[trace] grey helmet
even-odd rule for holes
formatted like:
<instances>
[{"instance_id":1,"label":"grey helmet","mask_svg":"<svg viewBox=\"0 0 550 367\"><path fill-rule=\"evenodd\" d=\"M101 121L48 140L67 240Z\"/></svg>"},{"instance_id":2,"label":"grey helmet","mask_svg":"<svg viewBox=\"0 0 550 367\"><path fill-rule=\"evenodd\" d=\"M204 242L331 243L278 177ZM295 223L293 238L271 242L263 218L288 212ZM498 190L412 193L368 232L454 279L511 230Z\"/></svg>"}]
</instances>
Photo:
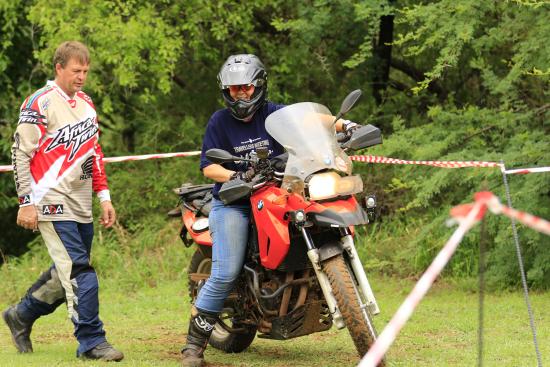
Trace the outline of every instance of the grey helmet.
<instances>
[{"instance_id":1,"label":"grey helmet","mask_svg":"<svg viewBox=\"0 0 550 367\"><path fill-rule=\"evenodd\" d=\"M260 59L256 56L251 54L239 54L229 56L222 66L218 76L219 85L226 105L236 119L245 120L250 117L265 103L267 95L267 74L264 66ZM256 88L249 101L238 100L234 100L229 93L229 86L234 85L246 85L253 84Z\"/></svg>"}]
</instances>

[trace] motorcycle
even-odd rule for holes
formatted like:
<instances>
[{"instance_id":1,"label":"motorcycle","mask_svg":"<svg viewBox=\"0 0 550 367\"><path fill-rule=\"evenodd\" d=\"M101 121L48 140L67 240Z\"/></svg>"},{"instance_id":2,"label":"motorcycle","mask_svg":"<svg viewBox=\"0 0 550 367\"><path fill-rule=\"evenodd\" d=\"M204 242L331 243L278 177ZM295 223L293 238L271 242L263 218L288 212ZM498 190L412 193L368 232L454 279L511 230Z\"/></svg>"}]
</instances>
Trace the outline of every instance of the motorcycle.
<instances>
[{"instance_id":1,"label":"motorcycle","mask_svg":"<svg viewBox=\"0 0 550 367\"><path fill-rule=\"evenodd\" d=\"M349 134L336 134L334 123L354 106L361 93L358 89L346 97L335 120L327 107L309 102L287 106L269 115L266 121L266 129L286 150L285 156L269 159L267 150L260 147L250 158L237 157L219 149L212 149L206 152L207 158L214 163L247 161L256 173L251 181L234 180L224 183L219 192L220 199L226 204L245 198L250 201L252 211L245 263L234 290L226 300L209 342L214 347L226 352L241 352L251 344L255 337L284 340L330 329L333 324L340 329L347 327L360 357L366 353L378 336L371 318L380 311L354 244L354 227L368 223L373 218L376 202L375 196L370 196L360 203L355 196L363 191L361 176L352 175L352 162L345 152L364 148L382 143L380 130L372 125L361 126ZM211 206L213 184L199 185L186 184L174 190L180 197L179 207L170 215L182 218L181 239L187 247L194 245L195 249L188 270L190 298L194 302L202 285L210 275L212 242L209 232L208 217Z\"/></svg>"}]
</instances>

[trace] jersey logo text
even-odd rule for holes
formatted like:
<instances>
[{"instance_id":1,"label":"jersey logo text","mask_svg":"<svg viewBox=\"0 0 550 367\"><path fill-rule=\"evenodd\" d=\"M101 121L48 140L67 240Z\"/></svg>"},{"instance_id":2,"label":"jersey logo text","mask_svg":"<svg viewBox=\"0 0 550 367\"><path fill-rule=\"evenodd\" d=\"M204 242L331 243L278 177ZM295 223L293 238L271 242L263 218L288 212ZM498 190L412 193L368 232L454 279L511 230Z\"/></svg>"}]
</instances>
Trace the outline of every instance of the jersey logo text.
<instances>
[{"instance_id":1,"label":"jersey logo text","mask_svg":"<svg viewBox=\"0 0 550 367\"><path fill-rule=\"evenodd\" d=\"M84 144L94 137L98 130L97 124L95 122L95 118L90 118L73 125L68 125L58 130L55 136L44 152L46 153L62 145L67 149L72 145L71 151L69 157L69 161L72 160L80 148Z\"/></svg>"},{"instance_id":2,"label":"jersey logo text","mask_svg":"<svg viewBox=\"0 0 550 367\"><path fill-rule=\"evenodd\" d=\"M63 214L63 205L61 204L54 204L50 205L43 205L42 212L43 215L50 215Z\"/></svg>"}]
</instances>

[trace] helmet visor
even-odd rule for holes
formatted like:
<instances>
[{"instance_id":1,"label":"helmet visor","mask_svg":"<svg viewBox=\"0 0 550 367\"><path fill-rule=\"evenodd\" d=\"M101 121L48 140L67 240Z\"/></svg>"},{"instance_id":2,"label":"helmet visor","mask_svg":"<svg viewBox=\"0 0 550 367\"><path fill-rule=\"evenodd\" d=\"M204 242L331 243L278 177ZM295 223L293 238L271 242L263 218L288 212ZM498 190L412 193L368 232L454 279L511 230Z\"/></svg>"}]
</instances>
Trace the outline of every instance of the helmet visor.
<instances>
[{"instance_id":1,"label":"helmet visor","mask_svg":"<svg viewBox=\"0 0 550 367\"><path fill-rule=\"evenodd\" d=\"M244 83L226 84L228 85L222 84L221 87L223 89L228 89L233 92L237 92L240 88L241 89L246 92L253 88L254 87L261 87L265 84L265 80L263 79L256 79L248 83Z\"/></svg>"}]
</instances>

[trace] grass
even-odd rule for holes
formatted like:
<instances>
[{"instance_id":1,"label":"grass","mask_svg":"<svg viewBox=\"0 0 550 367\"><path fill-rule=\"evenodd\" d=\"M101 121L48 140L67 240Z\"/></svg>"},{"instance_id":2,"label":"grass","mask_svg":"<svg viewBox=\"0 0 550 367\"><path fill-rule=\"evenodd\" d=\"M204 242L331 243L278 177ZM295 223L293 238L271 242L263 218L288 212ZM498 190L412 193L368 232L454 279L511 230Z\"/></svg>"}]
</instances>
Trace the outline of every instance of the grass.
<instances>
[{"instance_id":1,"label":"grass","mask_svg":"<svg viewBox=\"0 0 550 367\"><path fill-rule=\"evenodd\" d=\"M98 232L92 257L100 278L101 317L104 322L109 341L124 352L126 359L116 366L179 366L180 350L185 340L190 307L186 289L185 270L192 250L183 248L178 237L179 223L174 221L167 223L161 215L151 218L147 225L133 233L129 233L120 228L104 233ZM389 366L477 366L477 341L478 297L474 281L464 279L457 282L447 279L436 283L391 347L387 357ZM276 341L257 338L248 350L240 354L227 355L212 348L207 349L206 358L210 367L263 367L356 366L359 360L347 330L332 330L286 341ZM486 295L484 366L536 366L536 358L525 303L521 291L511 292L494 292ZM106 366L101 362L80 362L75 357L76 341L72 335L72 325L66 317L66 308L60 307L56 312L38 320L33 329L32 337L35 353L28 355L18 355L13 345L7 328L0 320L0 367L37 366ZM30 284L49 263L48 254L38 242L31 252L0 267L0 309L16 302ZM378 330L382 330L415 284L413 280L371 274L370 279L382 311L374 320ZM531 298L544 365L550 363L550 293L532 293ZM381 274L382 269L374 266L368 272Z\"/></svg>"},{"instance_id":2,"label":"grass","mask_svg":"<svg viewBox=\"0 0 550 367\"><path fill-rule=\"evenodd\" d=\"M101 291L101 314L110 341L124 352L126 357L120 366L179 366L179 350L184 343L189 307L183 279L161 283L152 288L146 287L130 293L118 292L115 284L108 281ZM388 354L389 366L471 366L477 364L477 294L460 290L447 283L438 283L431 291L401 333ZM359 361L347 331L332 329L328 331L282 342L257 338L245 353L228 355L211 348L206 351L208 366L266 366L275 367L298 366L356 366ZM490 294L486 296L485 366L516 366L537 365L525 305L521 293ZM0 366L72 366L76 365L103 366L102 362L80 362L75 359L76 342L72 336L72 324L66 319L64 307L60 307L54 314L39 319L34 327L32 336L35 352L29 355L20 355L15 352L7 327L0 327ZM415 283L411 281L384 277L375 277L371 280L383 312L374 319L379 331L391 317ZM532 294L531 299L535 312L540 346L544 363L550 363L550 322L547 311L550 305L549 294ZM8 304L1 302L2 308Z\"/></svg>"}]
</instances>

